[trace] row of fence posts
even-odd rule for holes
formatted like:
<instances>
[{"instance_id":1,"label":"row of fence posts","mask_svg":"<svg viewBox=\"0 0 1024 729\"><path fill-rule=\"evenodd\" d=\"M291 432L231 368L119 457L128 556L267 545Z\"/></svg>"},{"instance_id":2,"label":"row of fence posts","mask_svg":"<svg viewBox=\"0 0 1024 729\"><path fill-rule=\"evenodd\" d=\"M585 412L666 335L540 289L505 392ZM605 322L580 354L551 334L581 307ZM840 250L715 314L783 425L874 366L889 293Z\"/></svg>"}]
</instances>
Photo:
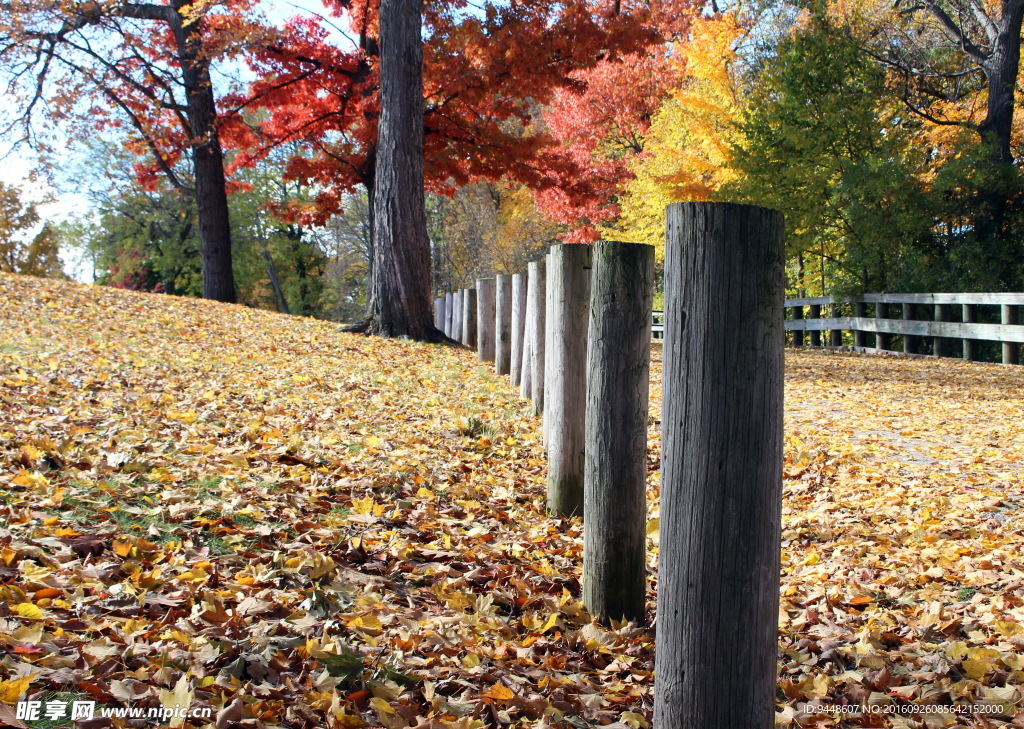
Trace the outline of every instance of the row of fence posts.
<instances>
[{"instance_id":1,"label":"row of fence posts","mask_svg":"<svg viewBox=\"0 0 1024 729\"><path fill-rule=\"evenodd\" d=\"M659 568L657 607L655 725L660 729L767 729L774 725L780 556L784 316L783 229L781 213L756 207L717 203L678 203L667 208ZM438 323L449 336L477 349L479 362L492 362L544 417L545 448L548 460L547 508L555 516L584 516L583 602L594 618L645 621L647 435L652 302L655 258L653 246L601 241L593 245L557 245L523 273L479 279L476 286L436 300Z\"/></svg>"}]
</instances>

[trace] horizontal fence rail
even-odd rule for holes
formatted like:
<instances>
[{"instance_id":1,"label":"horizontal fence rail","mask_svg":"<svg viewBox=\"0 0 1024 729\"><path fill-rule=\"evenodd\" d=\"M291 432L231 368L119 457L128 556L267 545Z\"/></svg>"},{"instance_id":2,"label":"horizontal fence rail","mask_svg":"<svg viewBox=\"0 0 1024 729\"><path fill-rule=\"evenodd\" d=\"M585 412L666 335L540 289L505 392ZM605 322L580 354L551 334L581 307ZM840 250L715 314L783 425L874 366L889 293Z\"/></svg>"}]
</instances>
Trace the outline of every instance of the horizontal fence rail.
<instances>
[{"instance_id":1,"label":"horizontal fence rail","mask_svg":"<svg viewBox=\"0 0 1024 729\"><path fill-rule=\"evenodd\" d=\"M794 346L845 348L867 352L888 352L901 351L906 354L958 357L968 360L996 360L1008 364L1020 364L1020 346L1024 341L1024 328L1018 307L1024 307L1024 293L964 293L890 294L886 293L847 297L811 297L788 299L785 303L786 318L785 327ZM664 338L664 311L653 311L652 335L657 341Z\"/></svg>"},{"instance_id":2,"label":"horizontal fence rail","mask_svg":"<svg viewBox=\"0 0 1024 729\"><path fill-rule=\"evenodd\" d=\"M785 302L786 316L785 328L796 346L850 347L858 351L879 352L901 351L911 355L959 356L967 360L997 360L1007 364L1019 363L1020 344L1024 342L1024 326L1018 324L1018 308L1024 305L1024 293L971 293L889 294L866 294L855 298L819 297L790 299Z\"/></svg>"}]
</instances>

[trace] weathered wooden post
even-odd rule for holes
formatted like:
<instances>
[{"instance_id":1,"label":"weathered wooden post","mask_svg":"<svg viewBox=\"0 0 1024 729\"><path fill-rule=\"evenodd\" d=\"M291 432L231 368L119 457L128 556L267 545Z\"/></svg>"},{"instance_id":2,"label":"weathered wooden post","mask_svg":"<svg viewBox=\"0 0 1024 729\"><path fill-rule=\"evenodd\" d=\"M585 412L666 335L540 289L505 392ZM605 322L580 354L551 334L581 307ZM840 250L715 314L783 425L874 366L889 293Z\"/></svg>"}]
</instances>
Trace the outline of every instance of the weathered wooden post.
<instances>
[{"instance_id":1,"label":"weathered wooden post","mask_svg":"<svg viewBox=\"0 0 1024 729\"><path fill-rule=\"evenodd\" d=\"M547 379L548 375L550 354L552 343L552 330L550 325L553 307L550 283L549 281L546 285L544 301L545 312L544 316L545 326L545 337L544 346L545 358L544 379L541 390L543 394L542 399L544 406L543 410L545 414L542 423L542 431L544 451L547 457L548 436L551 418L546 415L547 405L546 401L548 393L547 389L549 384ZM548 281L551 263L551 247L549 247L545 260L546 279Z\"/></svg>"},{"instance_id":2,"label":"weathered wooden post","mask_svg":"<svg viewBox=\"0 0 1024 729\"><path fill-rule=\"evenodd\" d=\"M523 358L520 386L520 397L526 399L532 399L532 354L530 342L529 326L529 314L527 314L527 320L526 329L524 333Z\"/></svg>"},{"instance_id":3,"label":"weathered wooden post","mask_svg":"<svg viewBox=\"0 0 1024 729\"><path fill-rule=\"evenodd\" d=\"M496 277L496 307L495 372L499 375L510 375L511 360L512 304L512 275L502 274Z\"/></svg>"},{"instance_id":4,"label":"weathered wooden post","mask_svg":"<svg viewBox=\"0 0 1024 729\"><path fill-rule=\"evenodd\" d=\"M938 336L933 336L933 354L937 357L943 357L948 356L948 342L947 338ZM949 321L949 305L945 304L934 304L934 322L944 322Z\"/></svg>"},{"instance_id":5,"label":"weathered wooden post","mask_svg":"<svg viewBox=\"0 0 1024 729\"><path fill-rule=\"evenodd\" d=\"M445 318L444 333L451 338L453 333L454 301L454 294L450 292L445 295Z\"/></svg>"},{"instance_id":6,"label":"weathered wooden post","mask_svg":"<svg viewBox=\"0 0 1024 729\"><path fill-rule=\"evenodd\" d=\"M521 273L512 275L512 321L510 379L511 387L520 387L523 368L523 352L525 340L526 308L526 275Z\"/></svg>"},{"instance_id":7,"label":"weathered wooden post","mask_svg":"<svg viewBox=\"0 0 1024 729\"><path fill-rule=\"evenodd\" d=\"M817 329L810 331L811 347L821 347L821 331ZM810 305L810 319L815 320L819 320L821 317L821 305Z\"/></svg>"},{"instance_id":8,"label":"weathered wooden post","mask_svg":"<svg viewBox=\"0 0 1024 729\"><path fill-rule=\"evenodd\" d=\"M531 388L530 397L533 403L533 413L538 414L543 413L545 350L546 274L545 260L528 263L527 305L528 319L527 329L529 338L530 363L531 371L530 378Z\"/></svg>"},{"instance_id":9,"label":"weathered wooden post","mask_svg":"<svg viewBox=\"0 0 1024 729\"><path fill-rule=\"evenodd\" d=\"M830 347L840 347L843 345L842 330L840 329L834 329L830 331ZM830 306L830 317L837 319L841 316L840 304L838 301L834 301Z\"/></svg>"},{"instance_id":10,"label":"weathered wooden post","mask_svg":"<svg viewBox=\"0 0 1024 729\"><path fill-rule=\"evenodd\" d=\"M434 324L436 329L443 330L444 308L444 297L437 297L434 301Z\"/></svg>"},{"instance_id":11,"label":"weathered wooden post","mask_svg":"<svg viewBox=\"0 0 1024 729\"><path fill-rule=\"evenodd\" d=\"M855 347L864 348L866 347L867 333L861 330L854 330L854 343ZM865 302L861 301L856 301L854 305L856 318L867 318L867 307Z\"/></svg>"},{"instance_id":12,"label":"weathered wooden post","mask_svg":"<svg viewBox=\"0 0 1024 729\"><path fill-rule=\"evenodd\" d=\"M919 337L917 336L904 333L903 338L903 350L905 354L917 354L919 349ZM915 311L913 303L902 303L902 317L905 323L915 319Z\"/></svg>"},{"instance_id":13,"label":"weathered wooden post","mask_svg":"<svg viewBox=\"0 0 1024 729\"><path fill-rule=\"evenodd\" d=\"M477 347L477 294L475 289L470 288L464 290L463 301L463 313L462 320L463 324L462 335L462 341L466 346L473 347Z\"/></svg>"},{"instance_id":14,"label":"weathered wooden post","mask_svg":"<svg viewBox=\"0 0 1024 729\"><path fill-rule=\"evenodd\" d=\"M654 724L658 729L774 729L782 494L784 233L782 213L758 207L718 203L681 203L668 206L665 256L666 320L663 385L661 519L657 619Z\"/></svg>"},{"instance_id":15,"label":"weathered wooden post","mask_svg":"<svg viewBox=\"0 0 1024 729\"><path fill-rule=\"evenodd\" d=\"M590 288L593 249L589 245L561 244L552 247L548 262L548 297L551 303L547 325L551 334L547 351L544 419L546 424L548 461L547 476L547 511L558 516L582 515L584 496L584 441Z\"/></svg>"},{"instance_id":16,"label":"weathered wooden post","mask_svg":"<svg viewBox=\"0 0 1024 729\"><path fill-rule=\"evenodd\" d=\"M976 357L975 344L975 340L967 338L962 339L962 360L973 361ZM962 304L962 322L967 323L974 322L975 316L974 305L970 304Z\"/></svg>"},{"instance_id":17,"label":"weathered wooden post","mask_svg":"<svg viewBox=\"0 0 1024 729\"><path fill-rule=\"evenodd\" d=\"M495 282L493 278L482 278L477 280L477 319L478 359L479 363L493 362L495 355Z\"/></svg>"},{"instance_id":18,"label":"weathered wooden post","mask_svg":"<svg viewBox=\"0 0 1024 729\"><path fill-rule=\"evenodd\" d=\"M462 341L462 300L463 292L461 289L453 293L453 305L454 307L452 331L451 338L460 342Z\"/></svg>"},{"instance_id":19,"label":"weathered wooden post","mask_svg":"<svg viewBox=\"0 0 1024 729\"><path fill-rule=\"evenodd\" d=\"M594 245L588 339L585 431L583 601L588 611L599 621L628 619L643 622L645 618L646 514L646 454L654 264L654 248L648 245L600 241Z\"/></svg>"},{"instance_id":20,"label":"weathered wooden post","mask_svg":"<svg viewBox=\"0 0 1024 729\"><path fill-rule=\"evenodd\" d=\"M881 331L875 333L876 350L885 351L890 349L890 334ZM880 322L889 318L888 303L878 302L876 305L876 322Z\"/></svg>"},{"instance_id":21,"label":"weathered wooden post","mask_svg":"<svg viewBox=\"0 0 1024 729\"><path fill-rule=\"evenodd\" d=\"M804 344L804 331L800 329L793 330L794 340L794 345L801 348ZM803 321L804 318L803 305L792 307L794 321Z\"/></svg>"},{"instance_id":22,"label":"weathered wooden post","mask_svg":"<svg viewBox=\"0 0 1024 729\"><path fill-rule=\"evenodd\" d=\"M1017 364L1019 360L1019 344L1012 342L1002 342L1002 364ZM1001 305L1001 323L1005 325L1013 325L1017 323L1017 307L1010 305Z\"/></svg>"}]
</instances>

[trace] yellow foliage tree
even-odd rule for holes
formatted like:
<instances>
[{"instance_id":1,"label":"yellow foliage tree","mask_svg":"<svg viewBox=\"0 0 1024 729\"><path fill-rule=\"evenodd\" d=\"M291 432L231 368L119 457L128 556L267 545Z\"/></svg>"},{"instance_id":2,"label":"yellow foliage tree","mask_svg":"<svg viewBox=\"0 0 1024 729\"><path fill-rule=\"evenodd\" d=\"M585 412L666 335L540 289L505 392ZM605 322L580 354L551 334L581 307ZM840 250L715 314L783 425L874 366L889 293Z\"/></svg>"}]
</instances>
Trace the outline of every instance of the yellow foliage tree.
<instances>
[{"instance_id":1,"label":"yellow foliage tree","mask_svg":"<svg viewBox=\"0 0 1024 729\"><path fill-rule=\"evenodd\" d=\"M719 188L736 175L729 165L729 150L735 133L732 124L738 109L737 92L732 74L736 53L734 46L744 28L731 13L695 19L688 39L677 43L673 49L674 62L683 65L685 81L658 110L645 139L644 150L631 165L636 177L627 186L621 201L622 215L605 232L611 237L655 245L660 259L664 251L664 210L668 204L681 201L710 199Z\"/></svg>"}]
</instances>

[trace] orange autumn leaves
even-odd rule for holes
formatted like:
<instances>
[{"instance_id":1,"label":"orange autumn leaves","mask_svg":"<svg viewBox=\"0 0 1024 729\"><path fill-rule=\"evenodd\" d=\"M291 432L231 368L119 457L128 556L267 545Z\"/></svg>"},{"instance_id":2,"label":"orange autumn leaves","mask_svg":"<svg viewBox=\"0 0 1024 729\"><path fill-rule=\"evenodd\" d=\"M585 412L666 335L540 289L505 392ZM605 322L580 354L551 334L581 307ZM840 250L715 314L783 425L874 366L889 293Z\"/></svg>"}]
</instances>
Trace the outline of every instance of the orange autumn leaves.
<instances>
[{"instance_id":1,"label":"orange autumn leaves","mask_svg":"<svg viewBox=\"0 0 1024 729\"><path fill-rule=\"evenodd\" d=\"M503 380L478 367L471 352L341 334L333 324L196 301L6 276L0 278L6 304L0 334L0 630L0 704L61 692L111 705L155 706L179 688L233 726L338 727L561 727L618 722L645 729L651 718L653 633L626 625L612 631L593 625L578 600L582 526L543 515L544 468L537 423ZM1019 434L1021 370L982 364L790 352L788 362L778 721L785 726L978 726L982 723L926 724L911 715L815 715L815 706L857 703L1002 702L1006 713L985 718L996 727L1013 719L1024 669L1024 564L1019 554L1024 446ZM657 558L660 351L656 347L649 453L652 579Z\"/></svg>"}]
</instances>

